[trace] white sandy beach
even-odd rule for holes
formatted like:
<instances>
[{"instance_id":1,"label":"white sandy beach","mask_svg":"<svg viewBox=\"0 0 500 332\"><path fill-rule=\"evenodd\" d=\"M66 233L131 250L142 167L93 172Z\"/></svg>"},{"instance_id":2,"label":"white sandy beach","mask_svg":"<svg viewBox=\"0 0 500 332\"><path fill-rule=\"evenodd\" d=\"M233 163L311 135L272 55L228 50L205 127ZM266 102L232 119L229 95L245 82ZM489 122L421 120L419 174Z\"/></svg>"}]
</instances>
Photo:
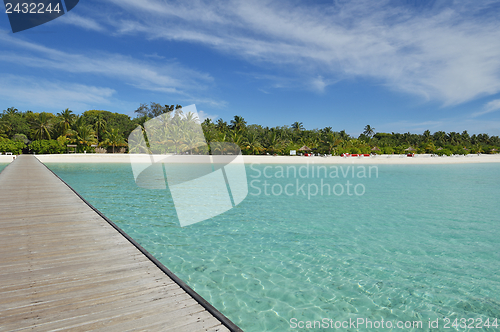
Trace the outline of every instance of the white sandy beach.
<instances>
[{"instance_id":1,"label":"white sandy beach","mask_svg":"<svg viewBox=\"0 0 500 332\"><path fill-rule=\"evenodd\" d=\"M15 156L13 155L0 155L0 163L8 163L12 162Z\"/></svg>"},{"instance_id":2,"label":"white sandy beach","mask_svg":"<svg viewBox=\"0 0 500 332\"><path fill-rule=\"evenodd\" d=\"M447 157L447 156L416 155L412 158L405 155L381 155L366 157L344 157L334 156L329 157L281 156L243 156L243 161L247 164L354 164L449 164L472 163L500 163L500 154L487 155L484 154L480 155L454 156ZM130 154L59 154L55 155L35 155L42 163L131 163ZM184 163L200 162L199 156L176 156L177 162L186 162ZM144 162L149 162L151 156L145 155L133 155L136 161L141 162L141 157ZM12 161L2 157L13 157L9 156L0 156L0 162L8 162ZM155 161L162 159L166 156L154 156Z\"/></svg>"}]
</instances>

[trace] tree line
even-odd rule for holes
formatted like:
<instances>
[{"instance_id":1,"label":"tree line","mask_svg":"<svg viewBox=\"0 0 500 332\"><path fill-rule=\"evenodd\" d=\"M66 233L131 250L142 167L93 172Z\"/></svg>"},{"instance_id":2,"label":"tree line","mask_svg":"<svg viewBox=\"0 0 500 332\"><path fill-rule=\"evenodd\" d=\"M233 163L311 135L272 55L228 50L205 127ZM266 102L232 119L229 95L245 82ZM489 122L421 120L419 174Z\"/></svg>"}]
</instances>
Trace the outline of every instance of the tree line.
<instances>
[{"instance_id":1,"label":"tree line","mask_svg":"<svg viewBox=\"0 0 500 332\"><path fill-rule=\"evenodd\" d=\"M336 131L331 127L309 130L305 129L302 122L295 122L290 125L267 127L256 124L249 124L242 116L235 116L230 121L206 119L201 123L205 140L210 143L209 149L214 149L218 143L228 142L239 146L243 154L252 154L289 155L291 150L298 150L305 147L312 153L340 155L344 153L359 154L381 154L426 153L444 155L478 153L497 153L500 149L500 137L486 134L470 135L466 130L461 133L439 131L432 133L428 130L421 134L376 132L370 125L365 126L362 134L357 137L349 135L344 130ZM145 121L164 115L171 115L170 126L183 116L194 122L192 115L183 114L181 105L161 105L157 103L142 104L134 112L136 116L132 118L127 115L100 110L90 110L78 115L67 109L55 114L46 112L37 113L30 111L21 112L14 107L8 108L0 114L0 152L25 153L65 153L69 151L80 152L128 152L128 137L137 128L144 130ZM200 143L198 138L177 134L173 151L185 151L187 147ZM157 146L160 142L147 142Z\"/></svg>"}]
</instances>

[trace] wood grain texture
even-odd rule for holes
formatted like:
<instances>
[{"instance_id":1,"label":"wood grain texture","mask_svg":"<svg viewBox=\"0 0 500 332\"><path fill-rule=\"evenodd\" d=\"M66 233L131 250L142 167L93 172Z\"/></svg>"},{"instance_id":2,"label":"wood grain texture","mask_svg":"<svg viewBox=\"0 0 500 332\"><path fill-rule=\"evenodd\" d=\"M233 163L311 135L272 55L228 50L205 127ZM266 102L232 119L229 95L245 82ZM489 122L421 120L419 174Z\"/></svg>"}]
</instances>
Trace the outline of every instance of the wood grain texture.
<instances>
[{"instance_id":1,"label":"wood grain texture","mask_svg":"<svg viewBox=\"0 0 500 332\"><path fill-rule=\"evenodd\" d=\"M229 331L225 326L194 299L106 221L94 211L69 188L32 156L20 156L0 174L0 331L215 331Z\"/></svg>"}]
</instances>

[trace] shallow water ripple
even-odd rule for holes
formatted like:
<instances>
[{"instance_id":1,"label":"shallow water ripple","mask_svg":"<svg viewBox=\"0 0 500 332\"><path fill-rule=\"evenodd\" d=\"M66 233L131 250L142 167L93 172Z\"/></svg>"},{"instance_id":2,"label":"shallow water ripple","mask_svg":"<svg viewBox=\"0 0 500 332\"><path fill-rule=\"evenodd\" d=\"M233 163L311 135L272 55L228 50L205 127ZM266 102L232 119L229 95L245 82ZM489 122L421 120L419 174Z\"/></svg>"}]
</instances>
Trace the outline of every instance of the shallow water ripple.
<instances>
[{"instance_id":1,"label":"shallow water ripple","mask_svg":"<svg viewBox=\"0 0 500 332\"><path fill-rule=\"evenodd\" d=\"M325 318L336 320L357 319L404 321L423 321L423 329L404 329L411 331L431 331L427 325L428 320L448 318L500 318L500 219L497 208L500 195L500 166L495 164L415 166L399 165L380 165L378 178L362 179L367 191L363 196L332 196L302 197L250 195L237 207L215 218L184 228L179 227L173 203L168 191L139 189L135 187L129 165L53 164L49 167L218 309L246 331L306 331L306 329L290 329L290 319L309 321ZM273 179L274 183L285 185L289 179ZM481 331L499 331L484 327ZM358 328L361 332L375 329Z\"/></svg>"}]
</instances>

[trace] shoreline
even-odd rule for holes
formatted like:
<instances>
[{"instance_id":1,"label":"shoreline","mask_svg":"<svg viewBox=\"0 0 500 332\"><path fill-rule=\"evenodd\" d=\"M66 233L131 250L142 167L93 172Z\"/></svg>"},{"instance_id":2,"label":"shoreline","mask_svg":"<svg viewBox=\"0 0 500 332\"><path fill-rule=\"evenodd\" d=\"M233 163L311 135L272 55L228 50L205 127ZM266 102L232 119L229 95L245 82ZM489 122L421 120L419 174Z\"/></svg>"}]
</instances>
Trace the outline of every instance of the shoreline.
<instances>
[{"instance_id":1,"label":"shoreline","mask_svg":"<svg viewBox=\"0 0 500 332\"><path fill-rule=\"evenodd\" d=\"M405 155L379 155L367 157L347 157L333 156L329 157L281 156L258 156L246 155L242 156L245 164L404 164L408 165L425 164L447 164L492 163L500 163L500 154L486 155L475 155L463 156L446 156L416 155L412 158ZM44 163L131 163L130 156L134 156L134 162L150 162L151 159L149 155L110 154L54 154L50 155L35 155L37 159ZM207 158L201 158L198 156L177 156L175 163L196 163L205 162ZM6 157L12 158L12 156L0 156L0 162L8 162ZM154 156L154 159L159 160L167 156ZM241 162L241 158L238 158L235 162ZM232 156L223 156L225 159Z\"/></svg>"}]
</instances>

